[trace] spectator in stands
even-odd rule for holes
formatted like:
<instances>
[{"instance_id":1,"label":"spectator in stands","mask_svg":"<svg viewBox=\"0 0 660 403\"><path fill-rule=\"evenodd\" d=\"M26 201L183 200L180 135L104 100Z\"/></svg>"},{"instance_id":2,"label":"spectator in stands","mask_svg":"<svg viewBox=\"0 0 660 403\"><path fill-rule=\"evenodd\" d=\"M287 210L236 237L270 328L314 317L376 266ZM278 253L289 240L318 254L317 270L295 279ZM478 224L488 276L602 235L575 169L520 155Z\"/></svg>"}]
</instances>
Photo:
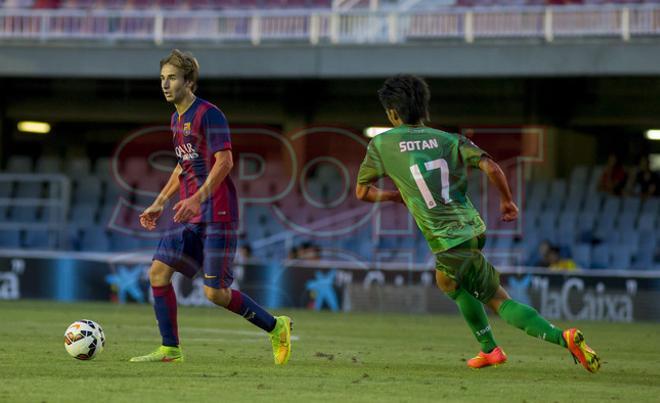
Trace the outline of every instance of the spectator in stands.
<instances>
[{"instance_id":1,"label":"spectator in stands","mask_svg":"<svg viewBox=\"0 0 660 403\"><path fill-rule=\"evenodd\" d=\"M295 260L293 259L308 260L320 260L321 251L320 247L310 242L303 242L300 246L292 248L289 252L288 259Z\"/></svg>"},{"instance_id":2,"label":"spectator in stands","mask_svg":"<svg viewBox=\"0 0 660 403\"><path fill-rule=\"evenodd\" d=\"M549 267L550 263L549 256L550 252L553 247L548 240L544 240L539 244L536 259L534 266L541 267Z\"/></svg>"},{"instance_id":3,"label":"spectator in stands","mask_svg":"<svg viewBox=\"0 0 660 403\"><path fill-rule=\"evenodd\" d=\"M561 257L559 248L551 247L548 252L547 258L548 260L548 267L553 271L573 271L577 268L576 264L572 259L568 258L563 258Z\"/></svg>"},{"instance_id":4,"label":"spectator in stands","mask_svg":"<svg viewBox=\"0 0 660 403\"><path fill-rule=\"evenodd\" d=\"M650 169L650 165L648 157L644 156L640 161L640 164L635 176L633 186L633 194L640 197L645 198L656 195L658 194L659 178L657 174Z\"/></svg>"},{"instance_id":5,"label":"spectator in stands","mask_svg":"<svg viewBox=\"0 0 660 403\"><path fill-rule=\"evenodd\" d=\"M234 262L234 282L231 287L236 290L240 290L240 286L245 276L245 270L246 266L252 259L252 250L249 244L243 244L237 249L237 253Z\"/></svg>"},{"instance_id":6,"label":"spectator in stands","mask_svg":"<svg viewBox=\"0 0 660 403\"><path fill-rule=\"evenodd\" d=\"M252 249L250 245L248 244L243 244L238 248L237 253L235 260L238 263L243 263L250 260L253 257L252 253Z\"/></svg>"},{"instance_id":7,"label":"spectator in stands","mask_svg":"<svg viewBox=\"0 0 660 403\"><path fill-rule=\"evenodd\" d=\"M299 248L296 246L295 246L289 250L287 258L291 260L294 260L299 258Z\"/></svg>"},{"instance_id":8,"label":"spectator in stands","mask_svg":"<svg viewBox=\"0 0 660 403\"><path fill-rule=\"evenodd\" d=\"M612 153L609 157L606 167L603 171L599 181L598 190L607 193L614 195L622 195L625 187L628 176L619 158L616 154Z\"/></svg>"},{"instance_id":9,"label":"spectator in stands","mask_svg":"<svg viewBox=\"0 0 660 403\"><path fill-rule=\"evenodd\" d=\"M306 242L301 245L298 254L298 259L309 260L320 260L320 247L310 242Z\"/></svg>"}]
</instances>

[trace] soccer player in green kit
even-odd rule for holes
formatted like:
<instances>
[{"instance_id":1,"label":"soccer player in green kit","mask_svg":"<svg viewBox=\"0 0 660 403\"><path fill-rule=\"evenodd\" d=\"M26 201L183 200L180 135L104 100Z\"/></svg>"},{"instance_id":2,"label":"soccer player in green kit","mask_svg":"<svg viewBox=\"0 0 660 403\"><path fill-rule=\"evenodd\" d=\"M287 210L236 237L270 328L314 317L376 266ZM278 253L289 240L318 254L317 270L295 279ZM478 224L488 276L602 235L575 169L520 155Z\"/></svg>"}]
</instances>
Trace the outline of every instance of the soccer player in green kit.
<instances>
[{"instance_id":1,"label":"soccer player in green kit","mask_svg":"<svg viewBox=\"0 0 660 403\"><path fill-rule=\"evenodd\" d=\"M472 167L482 170L499 191L501 219L505 221L512 221L518 218L518 209L512 199L511 191L500 167L487 153L465 137L429 128L423 125L428 119L429 88L423 79L409 75L398 75L386 80L378 95L388 117L394 128L375 137L369 144L366 156L360 168L356 193L358 199L368 202L394 201L404 203L410 211L436 257L436 279L438 287L455 302L481 347L479 354L466 362L470 368L479 368L506 363L507 356L496 342L483 305L487 305L505 321L530 335L567 348L577 362L590 372L597 372L600 367L599 357L585 342L581 331L574 328L562 330L552 325L533 308L511 299L499 282L499 274L480 251L484 247L486 226L467 195L467 168ZM394 182L398 190L390 191L375 187L374 182L386 175Z\"/></svg>"}]
</instances>

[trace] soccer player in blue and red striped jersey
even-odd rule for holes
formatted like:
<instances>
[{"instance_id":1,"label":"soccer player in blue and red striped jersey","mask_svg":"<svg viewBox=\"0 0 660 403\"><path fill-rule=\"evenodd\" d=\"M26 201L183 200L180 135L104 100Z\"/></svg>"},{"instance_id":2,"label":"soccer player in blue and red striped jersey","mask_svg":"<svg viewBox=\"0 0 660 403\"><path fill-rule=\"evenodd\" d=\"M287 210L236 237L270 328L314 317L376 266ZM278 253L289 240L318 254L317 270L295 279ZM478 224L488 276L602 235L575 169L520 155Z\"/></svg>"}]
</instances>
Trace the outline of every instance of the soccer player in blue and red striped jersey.
<instances>
[{"instance_id":1,"label":"soccer player in blue and red striped jersey","mask_svg":"<svg viewBox=\"0 0 660 403\"><path fill-rule=\"evenodd\" d=\"M285 316L274 317L244 293L229 288L233 281L232 264L235 255L237 239L238 204L236 190L229 174L233 165L230 134L226 118L216 106L195 96L199 69L199 64L193 56L175 49L160 62L161 72L160 76L162 91L167 101L174 104L176 111L172 114L171 125L174 147L178 162L169 180L156 199L140 216L140 224L148 230L153 230L168 200L178 191L180 199L174 206L175 213L173 227L161 239L149 271L149 277L154 298L154 308L163 344L155 351L147 355L131 358L130 362L183 362L183 356L178 337L176 296L171 281L173 274L179 272L192 278L199 270L203 271L205 294L210 301L239 315L270 334L275 364L287 364L291 350L291 319Z\"/></svg>"}]
</instances>

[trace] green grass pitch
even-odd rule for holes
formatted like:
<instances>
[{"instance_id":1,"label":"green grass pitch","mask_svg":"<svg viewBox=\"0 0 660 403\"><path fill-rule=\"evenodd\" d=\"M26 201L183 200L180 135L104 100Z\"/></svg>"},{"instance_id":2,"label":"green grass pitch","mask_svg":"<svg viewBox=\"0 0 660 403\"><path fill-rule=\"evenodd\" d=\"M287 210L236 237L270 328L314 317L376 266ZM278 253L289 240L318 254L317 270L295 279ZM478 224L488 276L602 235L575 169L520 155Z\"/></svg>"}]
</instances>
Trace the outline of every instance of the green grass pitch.
<instances>
[{"instance_id":1,"label":"green grass pitch","mask_svg":"<svg viewBox=\"0 0 660 403\"><path fill-rule=\"evenodd\" d=\"M179 328L186 361L180 364L164 363L137 364L126 362L131 356L148 353L160 343L152 308L147 305L117 305L106 303L60 304L47 301L0 302L0 402L186 402L321 401L362 402L479 401L533 402L618 401L627 402L656 401L660 395L660 324L579 323L590 345L600 353L604 362L601 372L594 375L575 365L566 350L532 338L496 319L491 319L496 337L509 356L509 362L504 366L479 370L468 369L464 362L478 351L478 347L460 317L429 315L353 314L301 311L285 311L295 320L293 354L287 367L274 367L270 344L264 334L241 318L221 309L207 308L179 308ZM63 332L69 323L82 318L95 320L103 326L107 339L106 350L93 361L78 361L68 356L63 348Z\"/></svg>"}]
</instances>

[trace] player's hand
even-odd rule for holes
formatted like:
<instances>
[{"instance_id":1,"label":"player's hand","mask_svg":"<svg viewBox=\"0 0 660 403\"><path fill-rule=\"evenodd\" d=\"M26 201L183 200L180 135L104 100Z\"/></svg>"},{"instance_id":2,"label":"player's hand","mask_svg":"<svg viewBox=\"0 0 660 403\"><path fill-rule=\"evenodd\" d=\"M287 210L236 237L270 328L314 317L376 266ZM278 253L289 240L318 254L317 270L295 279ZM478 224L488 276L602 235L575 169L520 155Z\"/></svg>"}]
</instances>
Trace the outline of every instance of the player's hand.
<instances>
[{"instance_id":1,"label":"player's hand","mask_svg":"<svg viewBox=\"0 0 660 403\"><path fill-rule=\"evenodd\" d=\"M173 219L177 223L189 221L192 218L200 214L201 210L201 204L196 197L191 197L186 199L181 200L174 205L173 209L176 213Z\"/></svg>"},{"instance_id":2,"label":"player's hand","mask_svg":"<svg viewBox=\"0 0 660 403\"><path fill-rule=\"evenodd\" d=\"M156 222L163 212L164 206L156 203L150 206L141 213L139 217L140 223L144 228L150 231L156 228Z\"/></svg>"},{"instance_id":3,"label":"player's hand","mask_svg":"<svg viewBox=\"0 0 660 403\"><path fill-rule=\"evenodd\" d=\"M405 206L405 203L399 191L394 191L393 197L392 197L391 201L397 203L404 204Z\"/></svg>"},{"instance_id":4,"label":"player's hand","mask_svg":"<svg viewBox=\"0 0 660 403\"><path fill-rule=\"evenodd\" d=\"M500 204L501 220L505 222L515 221L518 217L519 210L515 203L511 201L505 202L507 201L501 201Z\"/></svg>"}]
</instances>

